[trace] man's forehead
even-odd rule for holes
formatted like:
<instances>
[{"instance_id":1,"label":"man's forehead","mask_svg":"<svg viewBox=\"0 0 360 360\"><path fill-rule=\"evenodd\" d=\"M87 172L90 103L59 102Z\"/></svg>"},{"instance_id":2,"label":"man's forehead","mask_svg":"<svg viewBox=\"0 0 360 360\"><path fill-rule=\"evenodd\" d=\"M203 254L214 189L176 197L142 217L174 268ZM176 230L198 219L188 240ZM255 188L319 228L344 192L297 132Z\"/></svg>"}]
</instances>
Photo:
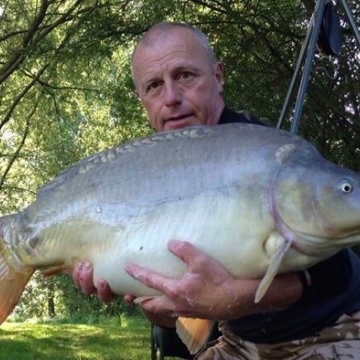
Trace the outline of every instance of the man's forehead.
<instances>
[{"instance_id":1,"label":"man's forehead","mask_svg":"<svg viewBox=\"0 0 360 360\"><path fill-rule=\"evenodd\" d=\"M136 62L136 66L144 69L149 68L154 72L158 67L160 71L169 70L170 68L189 67L204 66L204 54L200 52L195 53L191 51L191 56L189 56L189 49L182 47L174 47L176 46L167 48L162 51L155 51L155 49L151 49L149 52L142 53L145 55L140 57Z\"/></svg>"},{"instance_id":2,"label":"man's forehead","mask_svg":"<svg viewBox=\"0 0 360 360\"><path fill-rule=\"evenodd\" d=\"M188 42L191 38L195 41L197 40L196 36L188 29L184 28L171 28L166 30L162 29L156 29L148 32L139 43L150 46L155 46L156 44L160 44L166 41L171 41L179 39L187 38Z\"/></svg>"},{"instance_id":3,"label":"man's forehead","mask_svg":"<svg viewBox=\"0 0 360 360\"><path fill-rule=\"evenodd\" d=\"M158 42L150 44L143 43L139 45L134 55L133 62L134 69L136 73L140 72L143 73L149 71L154 72L158 72L189 67L196 68L202 68L206 65L204 63L207 59L206 51L196 42L186 41L186 39L174 38L171 42L171 38L167 37L167 41L163 42Z\"/></svg>"},{"instance_id":4,"label":"man's forehead","mask_svg":"<svg viewBox=\"0 0 360 360\"><path fill-rule=\"evenodd\" d=\"M154 36L157 34L152 35L151 41L140 42L135 52L134 57L139 53L143 55L144 53L149 54L153 53L158 54L166 54L175 50L178 51L188 51L189 49L196 50L199 52L203 51L201 44L197 38L192 34L188 31L181 29L177 29L179 30L174 30L167 34L160 33L159 36Z\"/></svg>"}]
</instances>

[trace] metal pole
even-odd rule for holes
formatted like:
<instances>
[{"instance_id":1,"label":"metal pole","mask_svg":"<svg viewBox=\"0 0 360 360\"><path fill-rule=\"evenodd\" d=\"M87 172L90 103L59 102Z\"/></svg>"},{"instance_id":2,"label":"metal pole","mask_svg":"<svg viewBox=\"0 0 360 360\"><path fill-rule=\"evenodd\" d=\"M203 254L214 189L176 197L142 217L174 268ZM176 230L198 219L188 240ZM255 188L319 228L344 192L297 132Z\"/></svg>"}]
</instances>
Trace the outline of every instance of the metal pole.
<instances>
[{"instance_id":1,"label":"metal pole","mask_svg":"<svg viewBox=\"0 0 360 360\"><path fill-rule=\"evenodd\" d=\"M290 85L289 89L287 93L285 101L283 105L281 113L279 119L278 118L277 128L281 128L284 122L285 118L286 115L288 111L291 98L293 94L297 79L300 73L303 64L304 58L309 42L311 34L313 28L314 14L313 14L305 39L298 58L296 66Z\"/></svg>"},{"instance_id":2,"label":"metal pole","mask_svg":"<svg viewBox=\"0 0 360 360\"><path fill-rule=\"evenodd\" d=\"M326 0L320 0L316 3L315 14L314 27L310 41L309 50L309 54L305 62L303 75L301 81L298 95L297 100L295 105L294 116L291 123L290 133L294 135L297 131L300 119L302 112L302 106L304 99L309 80L310 72L316 48L319 33L325 7Z\"/></svg>"},{"instance_id":3,"label":"metal pole","mask_svg":"<svg viewBox=\"0 0 360 360\"><path fill-rule=\"evenodd\" d=\"M287 95L278 120L277 128L281 128L285 119L286 113L288 112L290 100L293 94L297 79L301 70L306 52L308 52L306 59L300 84L296 100L293 119L292 118L290 132L292 135L297 132L302 112L303 103L309 80L312 63L314 58L322 21L326 3L330 0L317 0L315 6L314 12L310 21L308 29L296 66ZM360 49L360 33L352 13L346 0L341 0L350 25L355 35L359 47Z\"/></svg>"},{"instance_id":4,"label":"metal pole","mask_svg":"<svg viewBox=\"0 0 360 360\"><path fill-rule=\"evenodd\" d=\"M355 35L359 47L360 49L360 34L359 30L355 21L352 13L346 0L342 0L342 4L346 13L348 19L351 27Z\"/></svg>"}]
</instances>

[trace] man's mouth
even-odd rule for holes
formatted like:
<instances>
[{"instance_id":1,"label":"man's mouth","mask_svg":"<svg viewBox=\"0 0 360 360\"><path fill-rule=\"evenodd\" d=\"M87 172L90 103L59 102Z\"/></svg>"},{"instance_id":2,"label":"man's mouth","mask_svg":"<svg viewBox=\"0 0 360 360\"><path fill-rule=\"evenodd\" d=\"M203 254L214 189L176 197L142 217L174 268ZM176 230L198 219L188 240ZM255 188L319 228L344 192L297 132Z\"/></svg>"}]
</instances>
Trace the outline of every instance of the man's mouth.
<instances>
[{"instance_id":1,"label":"man's mouth","mask_svg":"<svg viewBox=\"0 0 360 360\"><path fill-rule=\"evenodd\" d=\"M186 114L182 115L179 115L171 117L166 120L166 122L171 121L180 121L188 118L193 115L191 114Z\"/></svg>"},{"instance_id":2,"label":"man's mouth","mask_svg":"<svg viewBox=\"0 0 360 360\"><path fill-rule=\"evenodd\" d=\"M185 126L190 125L189 122L190 119L192 115L190 114L186 114L188 115L184 115L172 117L165 120L164 127L168 129L176 129L181 128Z\"/></svg>"}]
</instances>

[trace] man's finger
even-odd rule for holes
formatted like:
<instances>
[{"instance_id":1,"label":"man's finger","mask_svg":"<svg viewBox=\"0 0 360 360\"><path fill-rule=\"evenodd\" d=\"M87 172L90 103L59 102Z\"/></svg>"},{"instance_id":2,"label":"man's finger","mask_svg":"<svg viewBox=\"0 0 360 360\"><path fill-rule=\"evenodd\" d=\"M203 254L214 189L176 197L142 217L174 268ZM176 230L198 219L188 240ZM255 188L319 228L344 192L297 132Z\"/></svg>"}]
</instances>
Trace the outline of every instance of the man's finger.
<instances>
[{"instance_id":1,"label":"man's finger","mask_svg":"<svg viewBox=\"0 0 360 360\"><path fill-rule=\"evenodd\" d=\"M147 268L134 264L129 264L124 268L129 275L138 280L148 287L158 290L161 292L166 293L168 289L169 284L172 280L165 277Z\"/></svg>"},{"instance_id":2,"label":"man's finger","mask_svg":"<svg viewBox=\"0 0 360 360\"><path fill-rule=\"evenodd\" d=\"M99 279L97 283L97 288L98 296L101 301L105 303L107 303L111 301L115 298L115 296L111 291L109 284L103 279Z\"/></svg>"},{"instance_id":3,"label":"man's finger","mask_svg":"<svg viewBox=\"0 0 360 360\"><path fill-rule=\"evenodd\" d=\"M87 262L83 264L78 264L75 271L78 273L75 277L78 280L77 283L81 290L85 295L89 295L98 292L93 283L92 275L93 271L92 265Z\"/></svg>"},{"instance_id":4,"label":"man's finger","mask_svg":"<svg viewBox=\"0 0 360 360\"><path fill-rule=\"evenodd\" d=\"M205 257L205 255L202 251L198 250L195 246L190 243L186 241L171 240L168 244L168 250L173 254L182 260L185 264L190 265L199 265Z\"/></svg>"},{"instance_id":5,"label":"man's finger","mask_svg":"<svg viewBox=\"0 0 360 360\"><path fill-rule=\"evenodd\" d=\"M151 313L160 314L165 315L172 318L177 317L179 316L172 301L171 301L164 295L160 296L149 298L145 297L144 300L138 302L142 309Z\"/></svg>"}]
</instances>

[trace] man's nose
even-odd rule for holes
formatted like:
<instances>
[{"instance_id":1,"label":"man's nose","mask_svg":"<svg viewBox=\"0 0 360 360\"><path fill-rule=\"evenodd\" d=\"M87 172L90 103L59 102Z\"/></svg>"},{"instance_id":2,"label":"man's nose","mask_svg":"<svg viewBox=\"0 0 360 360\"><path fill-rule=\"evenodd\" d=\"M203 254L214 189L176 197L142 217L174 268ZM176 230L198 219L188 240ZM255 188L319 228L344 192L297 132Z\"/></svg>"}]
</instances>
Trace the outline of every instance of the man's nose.
<instances>
[{"instance_id":1,"label":"man's nose","mask_svg":"<svg viewBox=\"0 0 360 360\"><path fill-rule=\"evenodd\" d=\"M177 105L181 103L181 92L177 85L173 82L170 82L165 84L164 102L167 107L171 107Z\"/></svg>"}]
</instances>

